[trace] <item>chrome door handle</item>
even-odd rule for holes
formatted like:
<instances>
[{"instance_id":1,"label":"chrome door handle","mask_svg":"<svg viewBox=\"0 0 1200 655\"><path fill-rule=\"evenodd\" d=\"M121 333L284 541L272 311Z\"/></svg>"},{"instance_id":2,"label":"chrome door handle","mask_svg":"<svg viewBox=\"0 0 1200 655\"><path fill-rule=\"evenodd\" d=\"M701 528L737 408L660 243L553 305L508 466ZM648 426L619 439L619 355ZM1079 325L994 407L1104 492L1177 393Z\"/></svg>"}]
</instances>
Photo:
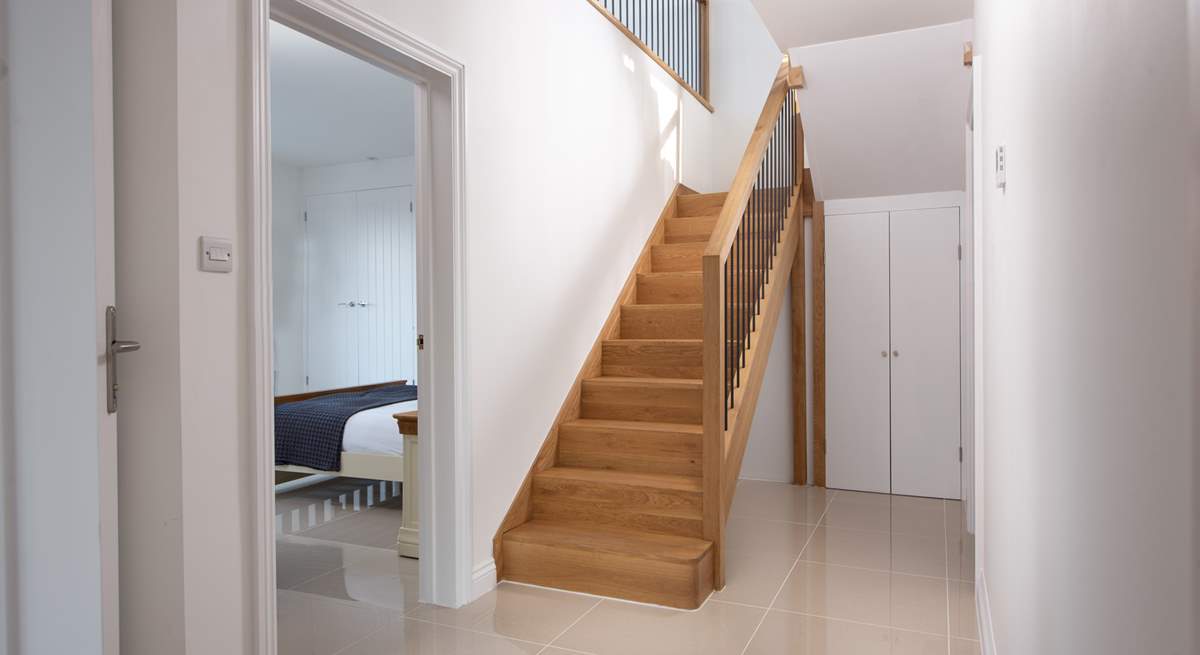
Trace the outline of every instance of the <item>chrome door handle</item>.
<instances>
[{"instance_id":1,"label":"chrome door handle","mask_svg":"<svg viewBox=\"0 0 1200 655\"><path fill-rule=\"evenodd\" d=\"M138 341L116 340L116 308L110 305L106 310L105 318L107 347L105 353L107 393L107 411L111 414L116 412L118 407L118 394L119 388L117 374L117 364L116 355L124 353L134 352L140 349L141 345Z\"/></svg>"},{"instance_id":2,"label":"chrome door handle","mask_svg":"<svg viewBox=\"0 0 1200 655\"><path fill-rule=\"evenodd\" d=\"M365 307L372 304L364 301L358 301L358 306L363 307Z\"/></svg>"}]
</instances>

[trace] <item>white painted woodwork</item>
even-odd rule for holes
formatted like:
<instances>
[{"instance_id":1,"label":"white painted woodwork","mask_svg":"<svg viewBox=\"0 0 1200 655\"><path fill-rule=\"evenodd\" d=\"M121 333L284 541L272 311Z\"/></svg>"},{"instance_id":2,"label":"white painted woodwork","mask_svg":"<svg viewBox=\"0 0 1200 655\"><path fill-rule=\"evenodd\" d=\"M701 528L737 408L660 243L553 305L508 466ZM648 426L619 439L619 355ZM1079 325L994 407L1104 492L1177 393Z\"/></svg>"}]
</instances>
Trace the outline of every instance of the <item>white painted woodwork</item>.
<instances>
[{"instance_id":1,"label":"white painted woodwork","mask_svg":"<svg viewBox=\"0 0 1200 655\"><path fill-rule=\"evenodd\" d=\"M892 493L943 498L960 498L961 473L959 463L960 431L960 391L959 208L947 208L891 212L890 228L891 302L891 425Z\"/></svg>"},{"instance_id":2,"label":"white painted woodwork","mask_svg":"<svg viewBox=\"0 0 1200 655\"><path fill-rule=\"evenodd\" d=\"M357 315L347 304L355 292L354 266L355 254L351 235L355 221L355 193L343 193L314 196L307 198L306 255L306 371L307 389L328 389L358 385L358 354L354 321Z\"/></svg>"},{"instance_id":3,"label":"white painted woodwork","mask_svg":"<svg viewBox=\"0 0 1200 655\"><path fill-rule=\"evenodd\" d=\"M411 187L393 187L365 191L317 195L307 197L306 262L306 349L308 389L326 389L403 379L416 380L415 237Z\"/></svg>"},{"instance_id":4,"label":"white painted woodwork","mask_svg":"<svg viewBox=\"0 0 1200 655\"><path fill-rule=\"evenodd\" d=\"M826 225L826 313L827 481L829 487L886 493L890 491L889 426L890 385L889 378L889 319L888 212L829 216Z\"/></svg>"}]
</instances>

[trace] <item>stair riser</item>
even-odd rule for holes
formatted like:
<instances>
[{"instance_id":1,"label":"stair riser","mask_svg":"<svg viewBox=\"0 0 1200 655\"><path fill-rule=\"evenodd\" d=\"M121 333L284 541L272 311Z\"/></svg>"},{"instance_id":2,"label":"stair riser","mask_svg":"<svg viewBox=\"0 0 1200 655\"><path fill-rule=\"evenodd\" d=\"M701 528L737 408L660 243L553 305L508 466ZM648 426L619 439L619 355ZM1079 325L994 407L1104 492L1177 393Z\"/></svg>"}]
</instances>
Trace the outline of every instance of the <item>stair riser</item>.
<instances>
[{"instance_id":1,"label":"stair riser","mask_svg":"<svg viewBox=\"0 0 1200 655\"><path fill-rule=\"evenodd\" d=\"M678 198L676 215L680 217L703 216L719 213L723 206L727 193L715 193L713 194L699 194L682 196Z\"/></svg>"},{"instance_id":2,"label":"stair riser","mask_svg":"<svg viewBox=\"0 0 1200 655\"><path fill-rule=\"evenodd\" d=\"M699 608L712 588L712 567L711 552L695 563L665 562L622 555L583 551L549 545L505 541L503 545L504 577L510 580L543 586L687 609Z\"/></svg>"},{"instance_id":3,"label":"stair riser","mask_svg":"<svg viewBox=\"0 0 1200 655\"><path fill-rule=\"evenodd\" d=\"M716 215L709 217L667 219L665 229L666 243L701 242L708 242L717 221Z\"/></svg>"},{"instance_id":4,"label":"stair riser","mask_svg":"<svg viewBox=\"0 0 1200 655\"><path fill-rule=\"evenodd\" d=\"M635 305L626 305L622 309L620 334L623 339L699 339L703 337L702 306L673 308L648 308Z\"/></svg>"},{"instance_id":5,"label":"stair riser","mask_svg":"<svg viewBox=\"0 0 1200 655\"><path fill-rule=\"evenodd\" d=\"M586 418L673 423L700 424L702 420L702 393L701 389L664 389L636 386L591 385L585 380L583 385L581 417Z\"/></svg>"},{"instance_id":6,"label":"stair riser","mask_svg":"<svg viewBox=\"0 0 1200 655\"><path fill-rule=\"evenodd\" d=\"M635 344L617 342L605 342L602 348L602 368L604 376L631 377L647 377L701 379L703 375L703 360L702 343L692 343L686 344L642 342Z\"/></svg>"},{"instance_id":7,"label":"stair riser","mask_svg":"<svg viewBox=\"0 0 1200 655\"><path fill-rule=\"evenodd\" d=\"M637 299L639 303L654 304L693 304L702 302L702 280L699 274L682 276L640 276L637 291Z\"/></svg>"},{"instance_id":8,"label":"stair riser","mask_svg":"<svg viewBox=\"0 0 1200 655\"><path fill-rule=\"evenodd\" d=\"M564 427L559 432L557 463L562 466L594 468L629 472L700 476L702 472L701 436L696 434L664 432L642 432Z\"/></svg>"},{"instance_id":9,"label":"stair riser","mask_svg":"<svg viewBox=\"0 0 1200 655\"><path fill-rule=\"evenodd\" d=\"M652 247L651 264L653 272L691 272L700 271L702 267L702 259L705 243L688 243L684 244L659 245Z\"/></svg>"},{"instance_id":10,"label":"stair riser","mask_svg":"<svg viewBox=\"0 0 1200 655\"><path fill-rule=\"evenodd\" d=\"M620 485L606 485L576 481L535 477L533 488L533 518L556 521L579 522L648 531L656 533L698 538L702 536L701 493Z\"/></svg>"}]
</instances>

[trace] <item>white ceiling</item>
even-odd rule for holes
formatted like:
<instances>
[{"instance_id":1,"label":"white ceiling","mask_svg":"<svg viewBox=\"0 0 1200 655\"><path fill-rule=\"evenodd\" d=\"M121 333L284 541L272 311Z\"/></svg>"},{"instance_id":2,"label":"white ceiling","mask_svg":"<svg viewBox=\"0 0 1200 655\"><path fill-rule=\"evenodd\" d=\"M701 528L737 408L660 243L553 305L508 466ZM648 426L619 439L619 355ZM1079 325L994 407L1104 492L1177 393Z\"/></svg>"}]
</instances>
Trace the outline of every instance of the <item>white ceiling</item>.
<instances>
[{"instance_id":1,"label":"white ceiling","mask_svg":"<svg viewBox=\"0 0 1200 655\"><path fill-rule=\"evenodd\" d=\"M805 68L806 84L799 97L805 132L806 148L811 161L816 192L821 199L857 198L961 190L965 189L965 129L971 90L971 69L962 64L963 42L969 38L971 21L792 49L791 60Z\"/></svg>"},{"instance_id":2,"label":"white ceiling","mask_svg":"<svg viewBox=\"0 0 1200 655\"><path fill-rule=\"evenodd\" d=\"M783 49L960 21L973 17L973 0L752 0L775 40Z\"/></svg>"},{"instance_id":3,"label":"white ceiling","mask_svg":"<svg viewBox=\"0 0 1200 655\"><path fill-rule=\"evenodd\" d=\"M413 84L407 80L273 21L270 27L270 60L272 147L273 156L279 161L301 167L336 164L413 155L415 136Z\"/></svg>"}]
</instances>

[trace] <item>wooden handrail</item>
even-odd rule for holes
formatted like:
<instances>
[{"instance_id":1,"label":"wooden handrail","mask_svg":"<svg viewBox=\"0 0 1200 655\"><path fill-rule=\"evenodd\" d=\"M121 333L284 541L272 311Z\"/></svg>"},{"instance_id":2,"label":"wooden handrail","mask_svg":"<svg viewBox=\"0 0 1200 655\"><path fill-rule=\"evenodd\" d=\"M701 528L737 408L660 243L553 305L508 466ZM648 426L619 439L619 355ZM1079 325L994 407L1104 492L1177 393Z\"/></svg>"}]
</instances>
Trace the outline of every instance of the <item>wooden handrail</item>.
<instances>
[{"instance_id":1,"label":"wooden handrail","mask_svg":"<svg viewBox=\"0 0 1200 655\"><path fill-rule=\"evenodd\" d=\"M586 0L640 49L665 71L683 88L711 113L716 110L707 97L709 90L709 37L708 0L696 0L700 30L698 42L699 88L690 83L641 38L598 0Z\"/></svg>"},{"instance_id":2,"label":"wooden handrail","mask_svg":"<svg viewBox=\"0 0 1200 655\"><path fill-rule=\"evenodd\" d=\"M763 155L771 140L778 115L789 90L789 61L785 58L776 75L769 94L751 136L746 150L736 172L715 227L704 253L704 257L719 256L723 262L733 241L754 187Z\"/></svg>"}]
</instances>

